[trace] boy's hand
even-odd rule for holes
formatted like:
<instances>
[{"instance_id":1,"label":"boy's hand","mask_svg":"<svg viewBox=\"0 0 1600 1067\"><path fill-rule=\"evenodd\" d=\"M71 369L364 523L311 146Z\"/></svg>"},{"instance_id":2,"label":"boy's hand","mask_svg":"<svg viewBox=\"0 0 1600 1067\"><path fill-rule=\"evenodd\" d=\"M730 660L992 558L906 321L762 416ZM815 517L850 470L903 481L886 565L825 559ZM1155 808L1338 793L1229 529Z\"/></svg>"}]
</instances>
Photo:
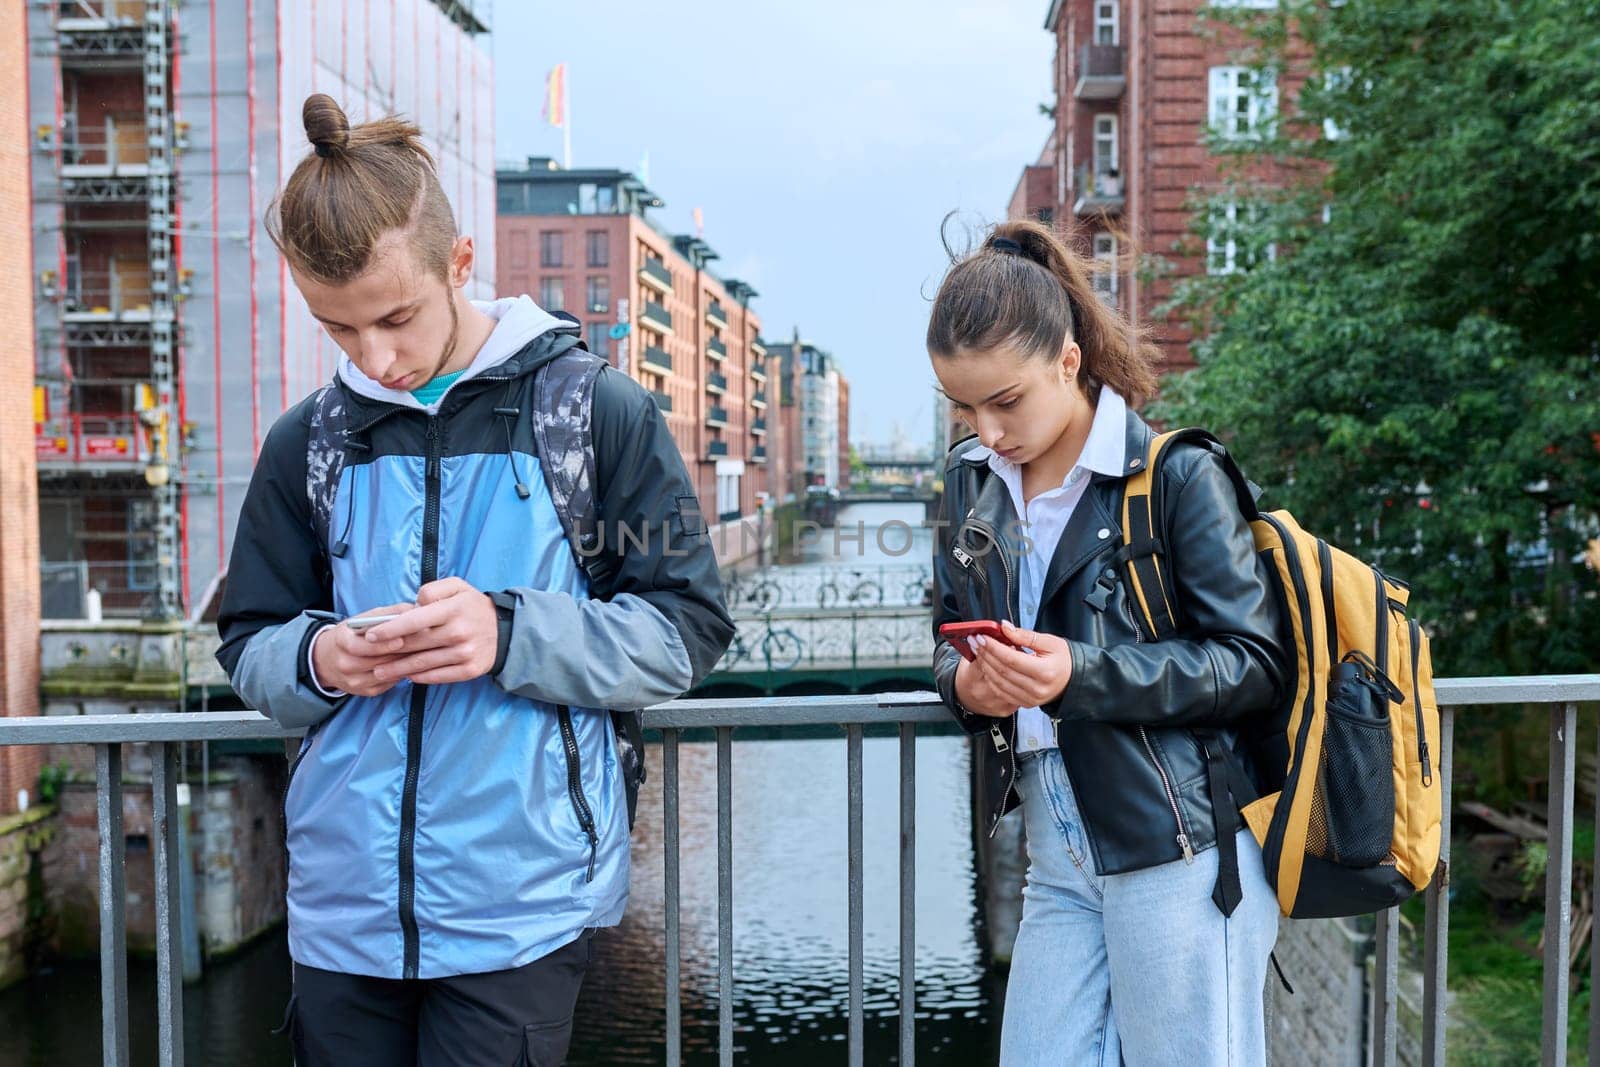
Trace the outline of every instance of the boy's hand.
<instances>
[{"instance_id":1,"label":"boy's hand","mask_svg":"<svg viewBox=\"0 0 1600 1067\"><path fill-rule=\"evenodd\" d=\"M363 697L375 696L387 691L399 682L399 677L379 678L374 671L395 662L400 644L376 645L368 641L365 635L341 624L327 628L316 636L313 648L313 664L317 680L323 687ZM414 609L412 604L398 604L374 609L363 614L400 614Z\"/></svg>"},{"instance_id":2,"label":"boy's hand","mask_svg":"<svg viewBox=\"0 0 1600 1067\"><path fill-rule=\"evenodd\" d=\"M494 605L488 596L460 578L447 578L426 584L419 590L416 606L400 618L371 628L363 639L393 658L373 671L375 678L395 682L404 677L417 684L441 684L469 681L486 675L495 664L498 642L498 620Z\"/></svg>"}]
</instances>

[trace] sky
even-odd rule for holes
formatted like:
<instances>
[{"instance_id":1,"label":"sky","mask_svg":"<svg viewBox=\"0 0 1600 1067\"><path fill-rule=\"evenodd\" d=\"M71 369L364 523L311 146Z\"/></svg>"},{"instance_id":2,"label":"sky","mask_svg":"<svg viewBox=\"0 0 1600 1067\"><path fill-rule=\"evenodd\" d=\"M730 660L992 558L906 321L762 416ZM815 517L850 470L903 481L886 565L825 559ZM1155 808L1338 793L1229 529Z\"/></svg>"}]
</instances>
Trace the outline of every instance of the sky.
<instances>
[{"instance_id":1,"label":"sky","mask_svg":"<svg viewBox=\"0 0 1600 1067\"><path fill-rule=\"evenodd\" d=\"M1051 130L1038 105L1049 102L1053 38L1042 28L1048 0L807 0L706 0L556 4L503 0L492 8L497 159L511 161L532 155L562 158L562 133L541 119L546 73L566 62L574 166L636 169L648 157L649 186L667 203L650 216L669 232L693 232L692 209L702 208L706 240L720 256L713 271L750 282L761 294L752 302L768 341L788 340L797 326L803 338L834 354L851 384L851 442L888 443L898 428L916 446L932 441L934 421L933 375L922 343L931 299L949 262L940 240L941 219L953 210L972 227L1000 220L1024 166L1036 160Z\"/></svg>"}]
</instances>

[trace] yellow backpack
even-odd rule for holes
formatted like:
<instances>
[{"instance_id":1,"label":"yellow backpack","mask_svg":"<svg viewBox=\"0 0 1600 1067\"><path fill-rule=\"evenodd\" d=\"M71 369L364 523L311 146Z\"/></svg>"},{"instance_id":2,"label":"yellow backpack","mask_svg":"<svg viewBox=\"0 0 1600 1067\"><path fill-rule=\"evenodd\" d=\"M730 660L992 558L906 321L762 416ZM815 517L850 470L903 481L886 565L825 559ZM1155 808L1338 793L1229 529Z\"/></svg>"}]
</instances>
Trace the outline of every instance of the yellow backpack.
<instances>
[{"instance_id":1,"label":"yellow backpack","mask_svg":"<svg viewBox=\"0 0 1600 1067\"><path fill-rule=\"evenodd\" d=\"M1220 443L1206 431L1185 428L1156 436L1143 470L1127 481L1123 504L1125 576L1148 630L1158 641L1183 632L1182 617L1159 529L1161 463L1175 443L1197 443L1218 455L1233 481L1261 562L1280 597L1291 631L1297 661L1285 705L1244 726L1255 776L1223 764L1222 747L1202 738L1208 752L1219 837L1237 809L1261 846L1265 867L1284 915L1299 918L1359 915L1391 907L1427 886L1438 864L1442 791L1433 769L1440 728L1427 635L1407 613L1409 587L1304 531L1287 511L1258 512L1250 486Z\"/></svg>"}]
</instances>

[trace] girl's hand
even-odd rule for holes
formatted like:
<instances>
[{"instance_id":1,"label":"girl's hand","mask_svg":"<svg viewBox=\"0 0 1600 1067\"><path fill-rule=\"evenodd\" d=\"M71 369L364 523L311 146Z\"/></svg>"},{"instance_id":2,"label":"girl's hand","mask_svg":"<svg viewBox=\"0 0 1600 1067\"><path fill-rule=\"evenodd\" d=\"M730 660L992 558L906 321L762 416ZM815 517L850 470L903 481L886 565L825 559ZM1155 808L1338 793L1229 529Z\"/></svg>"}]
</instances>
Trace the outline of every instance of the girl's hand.
<instances>
[{"instance_id":1,"label":"girl's hand","mask_svg":"<svg viewBox=\"0 0 1600 1067\"><path fill-rule=\"evenodd\" d=\"M976 659L972 663L984 689L997 695L1001 701L1019 707L1042 706L1057 701L1071 681L1072 659L1068 642L1056 636L1023 629L1002 621L1002 631L1016 649L998 641L975 638Z\"/></svg>"},{"instance_id":2,"label":"girl's hand","mask_svg":"<svg viewBox=\"0 0 1600 1067\"><path fill-rule=\"evenodd\" d=\"M963 708L975 714L996 718L1005 718L1014 715L1021 705L1011 702L990 685L976 662L962 658L957 667L955 678L955 696Z\"/></svg>"}]
</instances>

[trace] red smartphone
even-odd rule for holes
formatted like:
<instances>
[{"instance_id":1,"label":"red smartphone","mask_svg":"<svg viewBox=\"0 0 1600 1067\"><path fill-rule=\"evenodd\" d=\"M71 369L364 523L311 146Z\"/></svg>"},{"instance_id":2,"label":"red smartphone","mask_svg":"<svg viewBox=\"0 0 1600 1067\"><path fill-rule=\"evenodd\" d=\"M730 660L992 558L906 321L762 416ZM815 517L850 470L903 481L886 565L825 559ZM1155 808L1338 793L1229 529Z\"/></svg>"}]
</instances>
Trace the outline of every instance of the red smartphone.
<instances>
[{"instance_id":1,"label":"red smartphone","mask_svg":"<svg viewBox=\"0 0 1600 1067\"><path fill-rule=\"evenodd\" d=\"M1005 637L999 623L992 620L943 623L939 628L939 635L946 640L965 658L970 661L975 659L975 654L969 646L966 639L978 635L1007 644L1011 647L1011 642Z\"/></svg>"}]
</instances>

